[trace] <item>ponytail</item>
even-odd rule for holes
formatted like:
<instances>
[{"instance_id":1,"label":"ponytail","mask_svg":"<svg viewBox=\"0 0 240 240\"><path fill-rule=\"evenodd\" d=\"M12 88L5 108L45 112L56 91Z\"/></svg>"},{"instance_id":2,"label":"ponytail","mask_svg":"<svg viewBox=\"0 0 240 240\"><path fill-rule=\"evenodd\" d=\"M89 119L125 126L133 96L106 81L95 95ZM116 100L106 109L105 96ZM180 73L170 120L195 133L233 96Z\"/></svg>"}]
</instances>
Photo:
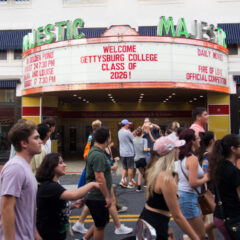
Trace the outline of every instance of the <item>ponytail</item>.
<instances>
[{"instance_id":1,"label":"ponytail","mask_svg":"<svg viewBox=\"0 0 240 240\"><path fill-rule=\"evenodd\" d=\"M238 136L234 134L228 134L220 140L216 141L214 146L213 151L209 159L209 174L212 184L217 184L220 182L221 174L223 168L224 162L232 153L231 147L235 147L235 148L239 146L240 141Z\"/></svg>"},{"instance_id":2,"label":"ponytail","mask_svg":"<svg viewBox=\"0 0 240 240\"><path fill-rule=\"evenodd\" d=\"M219 183L221 172L224 160L225 160L225 158L223 154L222 140L217 140L215 143L212 153L209 159L209 176L211 180L212 184L216 184Z\"/></svg>"},{"instance_id":3,"label":"ponytail","mask_svg":"<svg viewBox=\"0 0 240 240\"><path fill-rule=\"evenodd\" d=\"M214 133L212 131L208 131L206 132L201 132L200 131L199 136L201 140L200 143L200 147L198 152L198 156L200 164L201 165L204 158L204 154L206 153L207 146L208 148L212 140L214 140Z\"/></svg>"},{"instance_id":4,"label":"ponytail","mask_svg":"<svg viewBox=\"0 0 240 240\"><path fill-rule=\"evenodd\" d=\"M186 142L186 144L185 145L180 147L179 150L179 159L182 160L185 158L183 157L188 157L192 155L192 141L195 141L196 139L195 133L194 130L190 129L186 129L182 131L179 137L180 140L185 140Z\"/></svg>"}]
</instances>

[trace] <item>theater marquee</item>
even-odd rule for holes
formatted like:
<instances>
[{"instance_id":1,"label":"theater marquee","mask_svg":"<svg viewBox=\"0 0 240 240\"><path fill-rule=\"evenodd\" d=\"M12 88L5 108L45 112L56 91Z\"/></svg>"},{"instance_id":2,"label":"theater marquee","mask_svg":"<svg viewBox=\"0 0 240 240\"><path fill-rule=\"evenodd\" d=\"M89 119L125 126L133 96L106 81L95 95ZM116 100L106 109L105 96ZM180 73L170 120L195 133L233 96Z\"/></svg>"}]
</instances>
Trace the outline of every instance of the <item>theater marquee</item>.
<instances>
[{"instance_id":1,"label":"theater marquee","mask_svg":"<svg viewBox=\"0 0 240 240\"><path fill-rule=\"evenodd\" d=\"M23 83L23 94L42 92L86 89L90 89L94 86L97 88L119 88L124 86L135 87L139 87L138 82L144 87L169 87L190 88L212 90L222 92L229 92L228 74L227 67L227 50L216 44L199 40L165 37L144 37L140 36L130 37L126 37L117 42L111 37L107 38L91 39L90 40L82 39L55 43L43 46L25 54L23 61L24 70Z\"/></svg>"}]
</instances>

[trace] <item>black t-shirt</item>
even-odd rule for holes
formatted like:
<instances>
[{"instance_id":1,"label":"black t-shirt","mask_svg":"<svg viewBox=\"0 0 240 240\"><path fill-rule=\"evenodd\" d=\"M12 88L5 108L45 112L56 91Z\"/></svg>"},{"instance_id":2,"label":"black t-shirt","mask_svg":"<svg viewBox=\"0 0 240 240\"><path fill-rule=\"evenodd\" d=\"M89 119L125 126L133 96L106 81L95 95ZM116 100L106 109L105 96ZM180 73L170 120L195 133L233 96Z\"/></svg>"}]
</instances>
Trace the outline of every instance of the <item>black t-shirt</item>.
<instances>
[{"instance_id":1,"label":"black t-shirt","mask_svg":"<svg viewBox=\"0 0 240 240\"><path fill-rule=\"evenodd\" d=\"M236 188L240 186L240 170L229 161L227 159L224 163L221 174L220 183L218 184L218 188L222 202L223 202L224 213L226 217L235 217L240 216L240 203ZM222 219L222 216L219 207L217 203L217 196L216 199L216 208L214 214L214 216Z\"/></svg>"},{"instance_id":2,"label":"black t-shirt","mask_svg":"<svg viewBox=\"0 0 240 240\"><path fill-rule=\"evenodd\" d=\"M66 235L69 223L69 215L70 213L69 202L64 200L59 199L61 195L66 189L62 187L59 183L51 181L45 181L38 186L37 199L37 228L43 240L62 240L66 239Z\"/></svg>"}]
</instances>

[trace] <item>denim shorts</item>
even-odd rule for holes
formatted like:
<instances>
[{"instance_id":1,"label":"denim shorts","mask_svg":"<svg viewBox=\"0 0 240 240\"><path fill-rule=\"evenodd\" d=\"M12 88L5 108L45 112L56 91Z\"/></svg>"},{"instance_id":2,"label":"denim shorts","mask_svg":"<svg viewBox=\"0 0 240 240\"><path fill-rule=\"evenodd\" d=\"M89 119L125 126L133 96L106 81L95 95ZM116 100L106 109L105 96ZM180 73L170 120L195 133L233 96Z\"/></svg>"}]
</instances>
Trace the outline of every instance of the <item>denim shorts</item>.
<instances>
[{"instance_id":1,"label":"denim shorts","mask_svg":"<svg viewBox=\"0 0 240 240\"><path fill-rule=\"evenodd\" d=\"M135 169L136 167L134 160L134 157L120 157L121 163L122 161L123 169Z\"/></svg>"},{"instance_id":2,"label":"denim shorts","mask_svg":"<svg viewBox=\"0 0 240 240\"><path fill-rule=\"evenodd\" d=\"M200 215L200 211L198 203L198 195L197 193L193 193L181 191L178 191L178 193L180 197L178 201L182 212L185 218L188 219L190 219L201 216Z\"/></svg>"}]
</instances>

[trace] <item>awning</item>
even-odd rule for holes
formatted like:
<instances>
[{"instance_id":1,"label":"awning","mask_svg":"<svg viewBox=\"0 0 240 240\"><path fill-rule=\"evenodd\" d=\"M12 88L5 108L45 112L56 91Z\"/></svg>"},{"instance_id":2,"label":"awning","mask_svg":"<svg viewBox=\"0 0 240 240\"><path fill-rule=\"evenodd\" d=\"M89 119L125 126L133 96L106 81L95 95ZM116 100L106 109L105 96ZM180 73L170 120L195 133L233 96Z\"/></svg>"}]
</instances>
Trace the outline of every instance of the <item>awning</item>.
<instances>
[{"instance_id":1,"label":"awning","mask_svg":"<svg viewBox=\"0 0 240 240\"><path fill-rule=\"evenodd\" d=\"M30 32L32 31L28 29L24 29L26 30L1 30L0 33L0 50L22 50L22 45L23 37Z\"/></svg>"},{"instance_id":2,"label":"awning","mask_svg":"<svg viewBox=\"0 0 240 240\"><path fill-rule=\"evenodd\" d=\"M86 38L97 38L101 36L102 34L107 28L82 28L80 29L79 30L79 31L84 33Z\"/></svg>"},{"instance_id":3,"label":"awning","mask_svg":"<svg viewBox=\"0 0 240 240\"><path fill-rule=\"evenodd\" d=\"M240 23L230 23L228 24L218 24L218 27L222 28L226 33L226 44L239 44L240 42Z\"/></svg>"},{"instance_id":4,"label":"awning","mask_svg":"<svg viewBox=\"0 0 240 240\"><path fill-rule=\"evenodd\" d=\"M157 34L157 26L140 26L138 29L139 35L146 36L156 36Z\"/></svg>"},{"instance_id":5,"label":"awning","mask_svg":"<svg viewBox=\"0 0 240 240\"><path fill-rule=\"evenodd\" d=\"M16 88L17 84L19 81L20 80L0 80L0 88Z\"/></svg>"},{"instance_id":6,"label":"awning","mask_svg":"<svg viewBox=\"0 0 240 240\"><path fill-rule=\"evenodd\" d=\"M234 80L235 80L237 84L240 84L240 76L234 76Z\"/></svg>"}]
</instances>

